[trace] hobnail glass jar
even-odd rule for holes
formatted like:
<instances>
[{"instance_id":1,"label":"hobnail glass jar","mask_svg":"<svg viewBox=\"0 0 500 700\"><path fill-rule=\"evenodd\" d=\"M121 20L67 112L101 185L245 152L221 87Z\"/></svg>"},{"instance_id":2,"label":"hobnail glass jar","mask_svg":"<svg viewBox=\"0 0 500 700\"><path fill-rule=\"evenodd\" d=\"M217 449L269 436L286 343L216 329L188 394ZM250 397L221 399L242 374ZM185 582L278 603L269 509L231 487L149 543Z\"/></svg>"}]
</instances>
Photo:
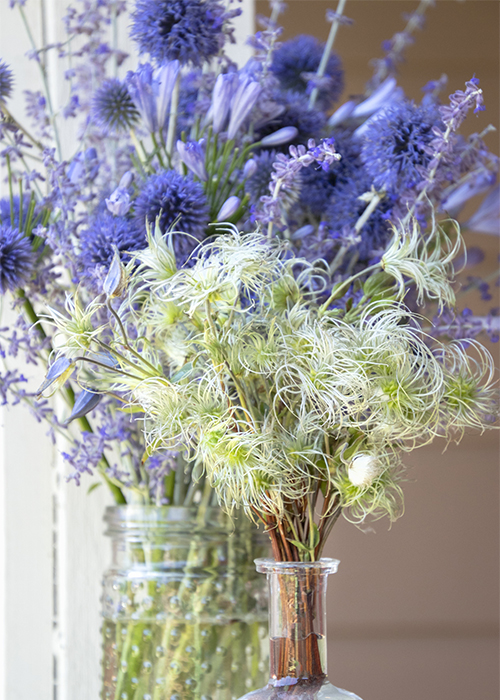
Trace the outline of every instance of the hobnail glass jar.
<instances>
[{"instance_id":1,"label":"hobnail glass jar","mask_svg":"<svg viewBox=\"0 0 500 700\"><path fill-rule=\"evenodd\" d=\"M326 592L328 574L337 572L338 560L324 558L317 562L306 563L290 562L276 562L270 559L256 559L258 572L267 574L269 589L269 624L270 670L268 685L258 690L248 693L243 697L255 700L333 700L361 700L357 695L333 686L327 678Z\"/></svg>"},{"instance_id":2,"label":"hobnail glass jar","mask_svg":"<svg viewBox=\"0 0 500 700\"><path fill-rule=\"evenodd\" d=\"M105 517L107 533L112 538L112 566L104 575L103 610L103 700L229 700L265 683L268 664L267 625L267 598L263 579L255 571L253 560L256 555L268 553L267 538L242 516L234 523L217 508L206 509L126 505L108 508Z\"/></svg>"}]
</instances>

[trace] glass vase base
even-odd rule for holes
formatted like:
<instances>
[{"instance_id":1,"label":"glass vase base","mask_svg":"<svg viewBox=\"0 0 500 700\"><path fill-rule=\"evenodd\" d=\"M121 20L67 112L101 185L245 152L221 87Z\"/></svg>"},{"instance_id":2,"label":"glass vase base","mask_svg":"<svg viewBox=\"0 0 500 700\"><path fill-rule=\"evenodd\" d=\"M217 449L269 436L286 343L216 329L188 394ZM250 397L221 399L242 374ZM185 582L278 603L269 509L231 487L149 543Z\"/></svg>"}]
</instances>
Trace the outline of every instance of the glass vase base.
<instances>
[{"instance_id":1,"label":"glass vase base","mask_svg":"<svg viewBox=\"0 0 500 700\"><path fill-rule=\"evenodd\" d=\"M351 692L336 687L327 680L293 679L281 679L280 681L268 684L265 688L250 692L243 696L240 700L288 700L288 698L295 700L362 700L359 696Z\"/></svg>"}]
</instances>

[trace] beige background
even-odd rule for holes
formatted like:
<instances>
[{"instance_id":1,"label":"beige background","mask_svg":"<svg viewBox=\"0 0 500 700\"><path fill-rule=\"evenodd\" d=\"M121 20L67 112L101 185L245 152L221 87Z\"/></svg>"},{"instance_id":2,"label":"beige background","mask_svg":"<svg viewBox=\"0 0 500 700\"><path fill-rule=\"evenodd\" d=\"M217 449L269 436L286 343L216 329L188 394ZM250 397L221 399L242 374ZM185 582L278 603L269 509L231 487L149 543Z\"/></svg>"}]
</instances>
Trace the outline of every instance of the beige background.
<instances>
[{"instance_id":1,"label":"beige background","mask_svg":"<svg viewBox=\"0 0 500 700\"><path fill-rule=\"evenodd\" d=\"M375 532L364 533L343 520L334 530L326 554L341 559L340 571L329 582L329 675L333 683L357 693L365 700L496 700L498 696L498 435L494 431L482 436L471 435L442 453L443 444L416 451L407 458L406 515L389 529L385 520L372 525ZM476 73L484 90L488 110L464 124L464 133L482 130L488 123L499 124L499 5L496 0L466 1L438 0L435 8L428 11L427 26L407 53L407 61L401 68L399 81L409 96L420 100L420 88L429 80L448 74L450 92L464 87L464 82ZM348 0L345 13L356 21L352 27L340 27L336 47L346 67L346 95L360 93L371 72L369 58L382 56L381 42L403 27L401 13L415 8L418 3L399 0ZM290 0L283 21L287 37L303 32L326 38L328 28L324 20L324 10L337 4L320 0ZM497 268L498 240L492 236L471 236L468 243L484 247L488 257L480 269L486 273ZM479 309L478 294L473 292L460 302ZM498 154L498 135L489 135L488 146ZM257 12L267 13L267 2L257 2ZM491 347L498 361L498 346Z\"/></svg>"}]
</instances>

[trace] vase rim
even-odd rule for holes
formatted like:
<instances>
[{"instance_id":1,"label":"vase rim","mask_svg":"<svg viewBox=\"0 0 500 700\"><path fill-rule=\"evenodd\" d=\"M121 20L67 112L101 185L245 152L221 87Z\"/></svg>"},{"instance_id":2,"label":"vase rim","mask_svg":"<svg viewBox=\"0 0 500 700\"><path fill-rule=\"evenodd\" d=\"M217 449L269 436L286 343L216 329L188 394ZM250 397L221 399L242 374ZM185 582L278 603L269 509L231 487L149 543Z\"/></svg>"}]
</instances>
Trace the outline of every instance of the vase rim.
<instances>
[{"instance_id":1,"label":"vase rim","mask_svg":"<svg viewBox=\"0 0 500 700\"><path fill-rule=\"evenodd\" d=\"M282 562L269 558L259 558L254 560L258 572L268 574L274 573L281 574L295 574L300 571L309 570L319 570L323 574L329 574L337 572L340 560L329 558L321 558L320 560L312 562L292 562L286 561Z\"/></svg>"}]
</instances>

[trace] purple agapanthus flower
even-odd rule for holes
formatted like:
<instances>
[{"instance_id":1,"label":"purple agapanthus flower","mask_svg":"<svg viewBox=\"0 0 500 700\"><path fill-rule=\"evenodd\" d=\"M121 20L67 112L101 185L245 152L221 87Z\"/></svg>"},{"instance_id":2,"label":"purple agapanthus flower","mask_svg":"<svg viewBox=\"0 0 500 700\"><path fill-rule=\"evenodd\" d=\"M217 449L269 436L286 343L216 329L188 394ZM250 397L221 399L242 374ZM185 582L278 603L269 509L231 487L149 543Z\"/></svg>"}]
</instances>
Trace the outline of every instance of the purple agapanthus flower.
<instances>
[{"instance_id":1,"label":"purple agapanthus flower","mask_svg":"<svg viewBox=\"0 0 500 700\"><path fill-rule=\"evenodd\" d=\"M178 262L181 265L204 236L206 227L209 221L209 210L206 197L200 183L195 182L189 177L185 177L174 171L163 170L150 177L141 190L135 202L135 222L137 230L145 236L146 222L154 226L157 219L162 233L166 234L170 229L181 231L189 235L182 236L178 235L172 239Z\"/></svg>"},{"instance_id":2,"label":"purple agapanthus flower","mask_svg":"<svg viewBox=\"0 0 500 700\"><path fill-rule=\"evenodd\" d=\"M284 43L274 52L271 70L278 79L285 90L291 90L301 93L307 93L309 85L309 75L317 72L323 53L324 45L314 37L309 35L300 35ZM335 54L330 54L325 72L325 78L319 87L319 93L317 103L322 109L327 110L340 98L344 85L343 72L340 58Z\"/></svg>"},{"instance_id":3,"label":"purple agapanthus flower","mask_svg":"<svg viewBox=\"0 0 500 700\"><path fill-rule=\"evenodd\" d=\"M3 223L0 227L0 294L5 294L8 290L13 291L18 288L23 286L28 280L33 270L33 255L29 239L22 234L19 230Z\"/></svg>"},{"instance_id":4,"label":"purple agapanthus flower","mask_svg":"<svg viewBox=\"0 0 500 700\"><path fill-rule=\"evenodd\" d=\"M8 99L11 95L14 83L12 70L10 68L5 62L0 60L0 102Z\"/></svg>"},{"instance_id":5,"label":"purple agapanthus flower","mask_svg":"<svg viewBox=\"0 0 500 700\"><path fill-rule=\"evenodd\" d=\"M180 64L175 60L166 63L156 70L148 63L139 66L136 72L128 71L126 78L126 84L132 100L146 126L151 133L162 131L169 116L169 110L172 94L178 75Z\"/></svg>"},{"instance_id":6,"label":"purple agapanthus flower","mask_svg":"<svg viewBox=\"0 0 500 700\"><path fill-rule=\"evenodd\" d=\"M431 158L428 148L434 137L433 129L441 123L439 111L434 105L417 105L407 99L389 107L381 116L374 119L364 133L361 157L368 173L371 177L376 188L390 192L396 192L413 187L422 180L422 169L427 166Z\"/></svg>"},{"instance_id":7,"label":"purple agapanthus flower","mask_svg":"<svg viewBox=\"0 0 500 700\"><path fill-rule=\"evenodd\" d=\"M199 141L192 141L184 142L180 140L177 141L177 150L182 161L191 172L197 176L201 180L205 182L208 178L205 165L204 138Z\"/></svg>"},{"instance_id":8,"label":"purple agapanthus flower","mask_svg":"<svg viewBox=\"0 0 500 700\"><path fill-rule=\"evenodd\" d=\"M224 23L234 13L227 13L222 3L215 0L137 0L135 10L132 14L131 38L136 41L142 54L148 54L159 63L172 60L179 60L181 64L191 63L198 67L209 60L219 52L225 41Z\"/></svg>"},{"instance_id":9,"label":"purple agapanthus flower","mask_svg":"<svg viewBox=\"0 0 500 700\"><path fill-rule=\"evenodd\" d=\"M100 126L118 131L123 131L128 129L136 123L139 118L139 114L130 95L126 85L117 79L112 78L105 81L95 92L92 101L92 114Z\"/></svg>"}]
</instances>

